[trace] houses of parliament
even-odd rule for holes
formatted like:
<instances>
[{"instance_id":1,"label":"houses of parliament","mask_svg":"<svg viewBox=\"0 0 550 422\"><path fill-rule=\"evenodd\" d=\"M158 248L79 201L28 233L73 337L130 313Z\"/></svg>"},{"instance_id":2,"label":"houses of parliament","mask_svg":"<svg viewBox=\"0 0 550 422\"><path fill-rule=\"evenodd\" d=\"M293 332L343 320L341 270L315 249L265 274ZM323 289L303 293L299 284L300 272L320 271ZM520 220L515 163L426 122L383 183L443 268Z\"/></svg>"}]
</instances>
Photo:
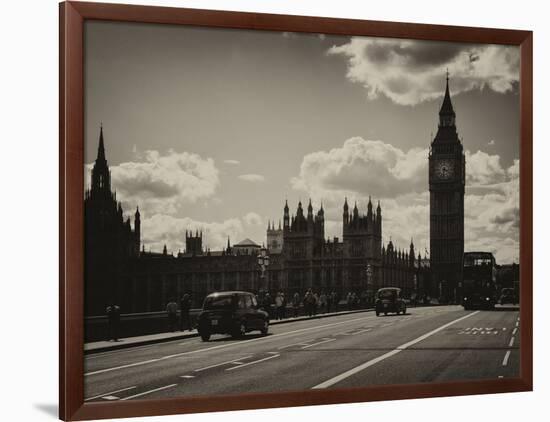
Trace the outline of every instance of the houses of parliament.
<instances>
[{"instance_id":1,"label":"houses of parliament","mask_svg":"<svg viewBox=\"0 0 550 422\"><path fill-rule=\"evenodd\" d=\"M190 292L197 307L208 293L221 290L284 291L288 297L298 291L302 296L307 289L336 293L343 297L350 291L361 297L371 297L378 288L392 286L401 288L406 296L414 293L436 296L455 293L462 276L462 259L464 248L464 197L465 163L463 149L457 133L447 77L447 87L439 115L438 131L431 145L429 158L430 208L430 259L421 258L412 242L404 249L389 241L386 246L382 242L383 213L380 202L373 203L371 198L362 210L355 202L352 208L346 199L342 205L342 236L329 239L325 237L325 218L322 203L316 211L309 200L306 209L300 201L292 214L286 201L283 207L282 224L268 223L265 250L248 239L232 245L230 239L222 250L213 251L203 248L203 232L189 230L182 241L183 251L173 255L166 248L161 252L146 252L141 243L141 215L139 209L135 210L133 223L124 213L111 184L111 176L106 156L103 128L100 129L97 157L91 172L91 186L85 192L85 316L103 315L108 304L117 303L124 313L163 311L167 302ZM257 261L260 253L269 255L269 264L264 272Z\"/></svg>"}]
</instances>

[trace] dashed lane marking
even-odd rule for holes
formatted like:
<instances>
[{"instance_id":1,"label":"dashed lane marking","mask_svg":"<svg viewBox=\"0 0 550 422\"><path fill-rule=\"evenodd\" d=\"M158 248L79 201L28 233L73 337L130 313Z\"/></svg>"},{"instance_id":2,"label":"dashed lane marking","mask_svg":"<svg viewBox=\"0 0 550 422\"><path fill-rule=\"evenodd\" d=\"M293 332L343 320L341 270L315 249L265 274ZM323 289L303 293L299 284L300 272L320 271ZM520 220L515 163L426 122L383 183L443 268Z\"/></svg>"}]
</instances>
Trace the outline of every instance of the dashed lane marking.
<instances>
[{"instance_id":1,"label":"dashed lane marking","mask_svg":"<svg viewBox=\"0 0 550 422\"><path fill-rule=\"evenodd\" d=\"M360 330L356 332L352 333L352 335L356 335L371 331L372 329L373 328L368 328L366 329Z\"/></svg>"},{"instance_id":2,"label":"dashed lane marking","mask_svg":"<svg viewBox=\"0 0 550 422\"><path fill-rule=\"evenodd\" d=\"M512 330L512 335L515 335L517 332L518 328L516 328L518 327L514 328L513 332Z\"/></svg>"},{"instance_id":3,"label":"dashed lane marking","mask_svg":"<svg viewBox=\"0 0 550 422\"><path fill-rule=\"evenodd\" d=\"M322 341L315 343L307 345L308 346L301 347L301 349L305 349L329 342L337 340L334 338L326 338Z\"/></svg>"},{"instance_id":4,"label":"dashed lane marking","mask_svg":"<svg viewBox=\"0 0 550 422\"><path fill-rule=\"evenodd\" d=\"M255 364L259 363L272 359L276 358L280 356L280 354L274 354L271 356L269 356L265 358L250 362L246 363L242 365L235 366L230 368L227 368L226 371L229 371L242 368L245 367Z\"/></svg>"},{"instance_id":5,"label":"dashed lane marking","mask_svg":"<svg viewBox=\"0 0 550 422\"><path fill-rule=\"evenodd\" d=\"M286 345L284 346L278 347L278 350L281 350L295 346L306 346L310 343L295 343L293 344Z\"/></svg>"},{"instance_id":6,"label":"dashed lane marking","mask_svg":"<svg viewBox=\"0 0 550 422\"><path fill-rule=\"evenodd\" d=\"M515 338L513 335L510 341L509 346L510 347L512 347L514 343Z\"/></svg>"},{"instance_id":7,"label":"dashed lane marking","mask_svg":"<svg viewBox=\"0 0 550 422\"><path fill-rule=\"evenodd\" d=\"M98 395L84 399L84 401L88 401L107 396L117 393L121 392L126 391L137 388L137 386L131 386L133 387L129 387L113 391L112 391Z\"/></svg>"},{"instance_id":8,"label":"dashed lane marking","mask_svg":"<svg viewBox=\"0 0 550 422\"><path fill-rule=\"evenodd\" d=\"M502 362L502 366L507 366L508 362L511 352L509 349L506 353Z\"/></svg>"},{"instance_id":9,"label":"dashed lane marking","mask_svg":"<svg viewBox=\"0 0 550 422\"><path fill-rule=\"evenodd\" d=\"M217 367L225 365L237 363L242 360L252 357L254 355L248 355L250 356L246 356L223 362L205 367L193 370L195 371L193 372L199 372Z\"/></svg>"},{"instance_id":10,"label":"dashed lane marking","mask_svg":"<svg viewBox=\"0 0 550 422\"><path fill-rule=\"evenodd\" d=\"M397 354L415 344L420 342L433 335L445 329L454 324L479 313L479 311L475 311L441 326L421 336L398 347L397 348L378 357L370 360L360 365L321 383L311 388L316 389L322 389L330 387L351 376L373 365Z\"/></svg>"},{"instance_id":11,"label":"dashed lane marking","mask_svg":"<svg viewBox=\"0 0 550 422\"><path fill-rule=\"evenodd\" d=\"M178 385L176 384L173 384L169 385L161 387L143 392L130 396L121 399L121 401L123 401L128 400L139 397L149 394L159 391L169 389L167 388L172 388Z\"/></svg>"},{"instance_id":12,"label":"dashed lane marking","mask_svg":"<svg viewBox=\"0 0 550 422\"><path fill-rule=\"evenodd\" d=\"M181 376L180 377L180 378L189 379L195 378L195 376L193 375L183 375Z\"/></svg>"},{"instance_id":13,"label":"dashed lane marking","mask_svg":"<svg viewBox=\"0 0 550 422\"><path fill-rule=\"evenodd\" d=\"M111 401L115 400L119 400L119 397L117 396L110 395L108 396L103 396L102 399Z\"/></svg>"}]
</instances>

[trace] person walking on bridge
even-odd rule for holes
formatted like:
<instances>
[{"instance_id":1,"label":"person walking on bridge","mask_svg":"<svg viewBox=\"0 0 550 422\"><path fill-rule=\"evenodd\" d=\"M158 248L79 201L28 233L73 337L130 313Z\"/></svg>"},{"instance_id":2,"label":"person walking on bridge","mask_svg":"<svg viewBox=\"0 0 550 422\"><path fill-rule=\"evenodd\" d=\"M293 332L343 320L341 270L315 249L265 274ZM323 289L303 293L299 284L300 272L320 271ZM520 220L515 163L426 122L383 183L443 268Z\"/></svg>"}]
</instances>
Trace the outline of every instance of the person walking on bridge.
<instances>
[{"instance_id":1,"label":"person walking on bridge","mask_svg":"<svg viewBox=\"0 0 550 422\"><path fill-rule=\"evenodd\" d=\"M178 307L176 302L172 299L171 298L166 307L167 316L168 316L169 331L174 332L176 331L177 319L177 311Z\"/></svg>"},{"instance_id":2,"label":"person walking on bridge","mask_svg":"<svg viewBox=\"0 0 550 422\"><path fill-rule=\"evenodd\" d=\"M180 300L180 331L185 331L185 329L192 330L190 319L191 299L189 294L185 293Z\"/></svg>"}]
</instances>

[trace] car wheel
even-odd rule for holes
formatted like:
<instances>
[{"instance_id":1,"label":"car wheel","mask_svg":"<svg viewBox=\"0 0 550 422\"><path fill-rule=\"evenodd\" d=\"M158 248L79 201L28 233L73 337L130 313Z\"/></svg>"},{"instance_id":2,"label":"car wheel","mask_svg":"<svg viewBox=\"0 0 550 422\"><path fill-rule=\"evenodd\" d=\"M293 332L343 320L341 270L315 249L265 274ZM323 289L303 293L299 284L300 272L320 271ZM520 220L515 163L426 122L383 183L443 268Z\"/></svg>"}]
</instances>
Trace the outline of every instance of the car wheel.
<instances>
[{"instance_id":1,"label":"car wheel","mask_svg":"<svg viewBox=\"0 0 550 422\"><path fill-rule=\"evenodd\" d=\"M377 317L381 314L380 313L378 310L375 312Z\"/></svg>"},{"instance_id":2,"label":"car wheel","mask_svg":"<svg viewBox=\"0 0 550 422\"><path fill-rule=\"evenodd\" d=\"M384 315L387 316L388 314L388 312L384 312Z\"/></svg>"},{"instance_id":3,"label":"car wheel","mask_svg":"<svg viewBox=\"0 0 550 422\"><path fill-rule=\"evenodd\" d=\"M266 318L266 320L264 320L263 326L261 330L261 332L263 335L267 335L268 334L269 326L269 322Z\"/></svg>"},{"instance_id":4,"label":"car wheel","mask_svg":"<svg viewBox=\"0 0 550 422\"><path fill-rule=\"evenodd\" d=\"M211 334L209 332L203 331L204 332L200 332L200 336L202 340L202 341L206 342L210 340Z\"/></svg>"}]
</instances>

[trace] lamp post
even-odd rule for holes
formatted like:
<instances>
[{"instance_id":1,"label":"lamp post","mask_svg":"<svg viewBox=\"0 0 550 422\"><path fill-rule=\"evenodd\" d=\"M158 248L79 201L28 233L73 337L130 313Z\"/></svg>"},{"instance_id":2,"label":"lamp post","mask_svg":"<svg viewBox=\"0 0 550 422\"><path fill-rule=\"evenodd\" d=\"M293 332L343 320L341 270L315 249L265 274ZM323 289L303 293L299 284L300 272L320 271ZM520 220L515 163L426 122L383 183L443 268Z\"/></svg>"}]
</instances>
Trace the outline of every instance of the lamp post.
<instances>
[{"instance_id":1,"label":"lamp post","mask_svg":"<svg viewBox=\"0 0 550 422\"><path fill-rule=\"evenodd\" d=\"M260 278L262 279L262 289L267 290L268 290L268 287L266 282L265 273L266 269L269 265L269 261L270 257L267 253L267 249L266 248L262 248L261 250L260 248L260 252L258 255L258 265L260 266L261 272Z\"/></svg>"},{"instance_id":2,"label":"lamp post","mask_svg":"<svg viewBox=\"0 0 550 422\"><path fill-rule=\"evenodd\" d=\"M372 266L371 264L367 264L366 268L367 284L367 300L370 301L373 292L372 291L372 279L373 271Z\"/></svg>"}]
</instances>

